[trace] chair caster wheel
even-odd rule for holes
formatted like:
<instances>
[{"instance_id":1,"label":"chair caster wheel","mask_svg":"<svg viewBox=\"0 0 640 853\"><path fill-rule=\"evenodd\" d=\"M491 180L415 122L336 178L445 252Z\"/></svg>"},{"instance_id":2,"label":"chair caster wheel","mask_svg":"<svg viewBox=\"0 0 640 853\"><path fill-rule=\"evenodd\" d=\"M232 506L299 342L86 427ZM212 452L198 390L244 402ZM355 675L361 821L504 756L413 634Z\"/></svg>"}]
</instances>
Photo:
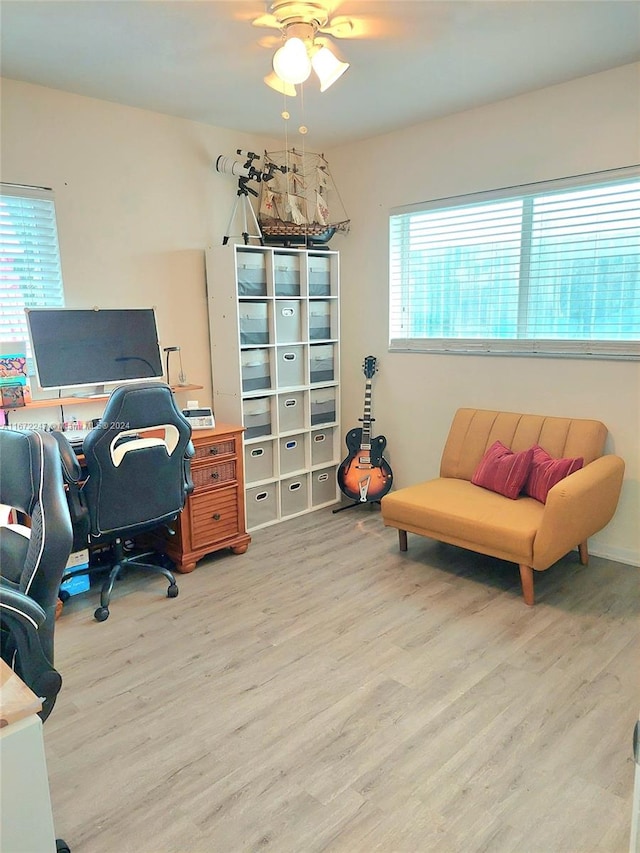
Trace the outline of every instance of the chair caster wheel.
<instances>
[{"instance_id":1,"label":"chair caster wheel","mask_svg":"<svg viewBox=\"0 0 640 853\"><path fill-rule=\"evenodd\" d=\"M63 603L64 603L69 600L70 596L71 597L70 593L66 590L59 590L58 597Z\"/></svg>"},{"instance_id":2,"label":"chair caster wheel","mask_svg":"<svg viewBox=\"0 0 640 853\"><path fill-rule=\"evenodd\" d=\"M178 584L171 584L168 588L167 593L167 597L172 598L173 598L177 597L179 593L179 589L177 585Z\"/></svg>"},{"instance_id":3,"label":"chair caster wheel","mask_svg":"<svg viewBox=\"0 0 640 853\"><path fill-rule=\"evenodd\" d=\"M106 607L100 607L95 610L94 615L95 621L102 622L107 620L109 616L109 609Z\"/></svg>"}]
</instances>

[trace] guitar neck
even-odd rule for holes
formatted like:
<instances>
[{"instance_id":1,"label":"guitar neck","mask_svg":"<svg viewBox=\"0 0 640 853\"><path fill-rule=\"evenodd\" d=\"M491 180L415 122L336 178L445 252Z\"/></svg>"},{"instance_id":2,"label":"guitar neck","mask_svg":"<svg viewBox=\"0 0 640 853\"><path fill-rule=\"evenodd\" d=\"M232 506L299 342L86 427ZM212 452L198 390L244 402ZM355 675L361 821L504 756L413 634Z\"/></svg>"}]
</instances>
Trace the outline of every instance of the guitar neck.
<instances>
[{"instance_id":1,"label":"guitar neck","mask_svg":"<svg viewBox=\"0 0 640 853\"><path fill-rule=\"evenodd\" d=\"M367 379L365 384L364 411L362 421L362 431L361 448L369 450L371 447L371 410L372 388L371 380Z\"/></svg>"}]
</instances>

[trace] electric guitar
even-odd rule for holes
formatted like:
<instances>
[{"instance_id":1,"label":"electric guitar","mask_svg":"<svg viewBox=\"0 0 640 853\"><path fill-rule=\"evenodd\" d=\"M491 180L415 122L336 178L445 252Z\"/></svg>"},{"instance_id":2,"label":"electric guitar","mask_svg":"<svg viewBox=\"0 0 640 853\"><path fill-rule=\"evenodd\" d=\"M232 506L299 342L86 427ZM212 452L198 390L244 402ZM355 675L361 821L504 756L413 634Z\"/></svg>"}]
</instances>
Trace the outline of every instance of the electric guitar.
<instances>
[{"instance_id":1,"label":"electric guitar","mask_svg":"<svg viewBox=\"0 0 640 853\"><path fill-rule=\"evenodd\" d=\"M342 492L351 499L362 503L379 501L391 488L393 479L391 468L383 456L387 441L384 436L371 437L371 425L373 421L371 414L371 380L377 369L375 356L366 356L363 365L363 370L366 378L364 408L361 428L354 428L347 433L345 439L349 454L340 465L337 474L338 485Z\"/></svg>"}]
</instances>

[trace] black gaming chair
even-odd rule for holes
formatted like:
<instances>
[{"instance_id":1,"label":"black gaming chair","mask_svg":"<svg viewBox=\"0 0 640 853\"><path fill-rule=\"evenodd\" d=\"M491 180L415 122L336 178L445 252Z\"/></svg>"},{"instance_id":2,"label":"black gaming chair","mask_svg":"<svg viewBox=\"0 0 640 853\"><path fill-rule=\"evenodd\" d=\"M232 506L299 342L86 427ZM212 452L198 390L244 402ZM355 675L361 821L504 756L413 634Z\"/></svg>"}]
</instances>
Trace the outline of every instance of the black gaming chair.
<instances>
[{"instance_id":1,"label":"black gaming chair","mask_svg":"<svg viewBox=\"0 0 640 853\"><path fill-rule=\"evenodd\" d=\"M61 677L54 667L54 636L56 607L59 587L72 546L72 528L62 479L58 445L50 434L38 431L4 429L0 430L0 503L10 506L28 518L29 526L11 524L0 527L0 633L2 657L36 695L44 699L40 716L44 721L51 712L61 685Z\"/></svg>"},{"instance_id":2,"label":"black gaming chair","mask_svg":"<svg viewBox=\"0 0 640 853\"><path fill-rule=\"evenodd\" d=\"M69 502L76 532L74 547L82 546L83 538L90 551L89 567L68 571L63 579L89 572L109 571L101 590L101 602L94 615L98 622L109 618L109 603L114 584L123 569L130 567L163 575L169 582L167 597L178 596L178 588L174 575L167 566L167 558L150 550L141 553L130 545L136 536L173 521L180 512L193 485L190 476L190 459L194 452L191 440L191 426L179 409L169 386L158 382L147 382L115 388L108 401L101 421L84 440L82 448L85 467L82 472L63 434L57 434L66 478L69 486Z\"/></svg>"}]
</instances>

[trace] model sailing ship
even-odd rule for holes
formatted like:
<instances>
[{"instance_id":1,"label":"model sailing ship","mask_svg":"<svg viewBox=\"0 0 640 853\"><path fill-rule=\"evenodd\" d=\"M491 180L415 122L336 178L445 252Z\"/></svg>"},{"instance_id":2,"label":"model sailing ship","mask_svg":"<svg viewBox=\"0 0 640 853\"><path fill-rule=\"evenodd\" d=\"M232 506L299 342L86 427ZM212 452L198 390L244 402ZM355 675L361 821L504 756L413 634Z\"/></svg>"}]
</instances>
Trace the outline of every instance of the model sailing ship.
<instances>
[{"instance_id":1,"label":"model sailing ship","mask_svg":"<svg viewBox=\"0 0 640 853\"><path fill-rule=\"evenodd\" d=\"M264 173L270 175L268 180L262 180L259 213L259 225L265 242L271 244L318 246L325 244L338 232L347 233L350 224L329 170L328 162L322 154L292 149L276 152L264 152Z\"/></svg>"}]
</instances>

